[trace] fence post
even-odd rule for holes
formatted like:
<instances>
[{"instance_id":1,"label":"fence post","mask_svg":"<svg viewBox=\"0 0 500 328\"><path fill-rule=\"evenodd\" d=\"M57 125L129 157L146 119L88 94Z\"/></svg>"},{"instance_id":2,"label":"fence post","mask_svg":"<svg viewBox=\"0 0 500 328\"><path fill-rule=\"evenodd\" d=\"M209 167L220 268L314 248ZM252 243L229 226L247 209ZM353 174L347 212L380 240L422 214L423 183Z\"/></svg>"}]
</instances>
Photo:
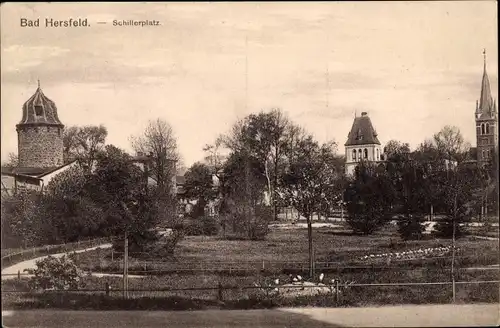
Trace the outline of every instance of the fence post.
<instances>
[{"instance_id":1,"label":"fence post","mask_svg":"<svg viewBox=\"0 0 500 328\"><path fill-rule=\"evenodd\" d=\"M21 278L20 275L20 271L19 269L17 274L18 276L18 280L22 279Z\"/></svg>"},{"instance_id":2,"label":"fence post","mask_svg":"<svg viewBox=\"0 0 500 328\"><path fill-rule=\"evenodd\" d=\"M336 279L335 283L336 297L335 295L336 305L338 305L339 301L339 281L337 280Z\"/></svg>"},{"instance_id":3,"label":"fence post","mask_svg":"<svg viewBox=\"0 0 500 328\"><path fill-rule=\"evenodd\" d=\"M112 247L111 249L111 260L113 263L114 259L114 251Z\"/></svg>"},{"instance_id":4,"label":"fence post","mask_svg":"<svg viewBox=\"0 0 500 328\"><path fill-rule=\"evenodd\" d=\"M110 287L108 282L106 282L105 285L105 290L106 296L109 296L110 292Z\"/></svg>"},{"instance_id":5,"label":"fence post","mask_svg":"<svg viewBox=\"0 0 500 328\"><path fill-rule=\"evenodd\" d=\"M223 300L223 287L221 282L219 280L218 287L218 301L222 302Z\"/></svg>"},{"instance_id":6,"label":"fence post","mask_svg":"<svg viewBox=\"0 0 500 328\"><path fill-rule=\"evenodd\" d=\"M262 271L265 271L265 262L266 261L262 260Z\"/></svg>"}]
</instances>

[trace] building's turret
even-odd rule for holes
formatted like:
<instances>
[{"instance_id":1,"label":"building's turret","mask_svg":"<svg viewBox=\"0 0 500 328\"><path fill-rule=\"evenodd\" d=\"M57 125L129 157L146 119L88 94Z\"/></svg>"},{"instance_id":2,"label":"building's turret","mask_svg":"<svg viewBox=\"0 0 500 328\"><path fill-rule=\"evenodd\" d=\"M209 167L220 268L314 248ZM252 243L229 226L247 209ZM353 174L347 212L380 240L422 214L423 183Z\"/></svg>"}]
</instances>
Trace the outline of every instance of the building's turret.
<instances>
[{"instance_id":1,"label":"building's turret","mask_svg":"<svg viewBox=\"0 0 500 328\"><path fill-rule=\"evenodd\" d=\"M355 168L360 161L370 161L377 162L383 160L382 148L376 131L373 126L371 120L366 112L362 112L360 117L355 117L351 130L348 136L348 140L345 144L345 155L346 161L345 165L346 175L353 175Z\"/></svg>"},{"instance_id":2,"label":"building's turret","mask_svg":"<svg viewBox=\"0 0 500 328\"><path fill-rule=\"evenodd\" d=\"M498 116L496 104L491 94L489 79L486 69L486 52L483 50L484 59L484 63L480 97L479 101L476 101L476 109L475 113L476 127L477 157L478 162L483 163L487 163L491 158L498 145Z\"/></svg>"},{"instance_id":3,"label":"building's turret","mask_svg":"<svg viewBox=\"0 0 500 328\"><path fill-rule=\"evenodd\" d=\"M18 149L19 167L47 168L59 166L63 164L63 132L64 126L58 118L57 109L55 103L44 95L38 81L38 87L35 93L24 104L22 110L22 120L15 126L18 134Z\"/></svg>"}]
</instances>

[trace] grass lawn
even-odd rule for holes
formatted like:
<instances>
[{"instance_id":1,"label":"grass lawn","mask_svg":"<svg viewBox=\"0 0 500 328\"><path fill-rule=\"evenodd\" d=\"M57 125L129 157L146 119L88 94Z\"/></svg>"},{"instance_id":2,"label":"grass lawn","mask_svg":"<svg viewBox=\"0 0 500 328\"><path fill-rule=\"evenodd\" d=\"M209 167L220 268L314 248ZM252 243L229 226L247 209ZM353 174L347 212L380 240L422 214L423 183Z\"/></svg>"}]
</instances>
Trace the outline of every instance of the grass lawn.
<instances>
[{"instance_id":1,"label":"grass lawn","mask_svg":"<svg viewBox=\"0 0 500 328\"><path fill-rule=\"evenodd\" d=\"M130 254L129 261L129 272L161 270L180 272L195 269L191 274L198 274L202 271L229 271L229 275L235 271L260 271L264 260L265 268L273 273L280 273L284 268L307 269L308 252L307 229L281 230L271 230L265 241L249 241L223 240L217 237L194 236L184 238L177 247L174 258L163 258L150 254L149 258L137 258ZM316 253L316 262L320 262L338 263L342 265L372 265L370 262L359 260L363 255L396 252L421 248L451 246L451 240L435 239L430 236L418 241L401 241L394 227L389 227L383 231L367 236L352 235L349 231L327 228L319 228L314 231L314 242ZM499 245L497 241L486 240L463 237L455 242L460 249L457 253L457 266L473 266L498 264ZM77 254L78 263L83 269L95 272L121 273L123 269L121 255L115 254L111 259L111 250L107 249ZM449 267L450 257L445 259L402 261L393 261L389 266L413 269L426 266ZM377 263L382 266L386 263Z\"/></svg>"},{"instance_id":2,"label":"grass lawn","mask_svg":"<svg viewBox=\"0 0 500 328\"><path fill-rule=\"evenodd\" d=\"M112 292L110 297L115 299L103 299L104 284L108 282L114 291L122 288L121 277L85 277L83 289L101 290L88 293L53 297L46 294L42 296L31 295L26 299L20 294L2 294L3 300L15 307L31 307L46 306L60 308L76 307L87 308L123 307L153 309L171 309L179 306L183 308L203 308L202 304L216 305L217 290L169 291L157 291L161 289L184 288L215 288L220 282L225 286L251 286L255 283L270 282L277 278L283 282L289 279L288 274L280 270L262 272L258 270L241 272L209 272L191 271L129 279L129 289L156 291L132 291L130 295L135 301L126 306L120 299L120 292ZM165 259L152 256L147 269L175 266L182 267L190 264L210 263L214 266L222 266L226 262L240 263L243 267L246 262L308 262L307 229L272 230L264 241L229 241L214 237L187 237L178 245L174 259ZM356 236L340 229L320 228L314 230L314 240L317 261L338 261L347 263L360 256L428 247L450 246L451 240L429 238L424 240L403 242L399 238L393 226L370 236ZM378 270L371 270L327 272L325 280L333 278L361 283L432 282L443 282L451 280L449 258L428 262L419 261L392 263L389 267L382 264ZM352 287L338 306L357 306L371 304L436 303L448 303L451 298L451 286L430 285L426 286L377 287L373 286ZM498 264L499 242L465 237L456 242L460 249L457 259L456 281L498 280L498 270L467 270L465 267ZM299 305L334 306L332 298L321 296L294 300L291 304L284 300L262 301L256 290L237 289L224 291L224 299L232 301L223 306L240 308L245 306L265 307L270 304L289 306ZM85 253L76 254L79 264L95 271L121 271L122 260L115 254L112 262L110 249L102 249ZM498 302L498 285L488 285L457 285L457 298L459 302ZM26 280L14 280L2 281L2 290L28 290ZM131 257L129 273L141 268L144 260Z\"/></svg>"}]
</instances>

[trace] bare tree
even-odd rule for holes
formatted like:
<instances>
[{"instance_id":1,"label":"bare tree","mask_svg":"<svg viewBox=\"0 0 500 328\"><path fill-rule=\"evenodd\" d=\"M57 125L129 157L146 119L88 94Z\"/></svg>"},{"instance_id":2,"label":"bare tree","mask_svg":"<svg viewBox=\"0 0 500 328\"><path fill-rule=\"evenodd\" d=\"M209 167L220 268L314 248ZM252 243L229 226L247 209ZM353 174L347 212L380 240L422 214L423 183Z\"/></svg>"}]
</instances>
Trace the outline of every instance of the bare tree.
<instances>
[{"instance_id":1,"label":"bare tree","mask_svg":"<svg viewBox=\"0 0 500 328\"><path fill-rule=\"evenodd\" d=\"M146 128L142 134L131 138L132 148L138 153L142 153L151 157L150 168L157 182L160 189L165 192L172 189L173 178L176 174L176 163L181 159L177 149L177 142L172 128L169 123L160 119L150 120Z\"/></svg>"},{"instance_id":2,"label":"bare tree","mask_svg":"<svg viewBox=\"0 0 500 328\"><path fill-rule=\"evenodd\" d=\"M12 168L18 166L18 157L15 153L11 152L8 155L6 162L2 163L2 167Z\"/></svg>"}]
</instances>

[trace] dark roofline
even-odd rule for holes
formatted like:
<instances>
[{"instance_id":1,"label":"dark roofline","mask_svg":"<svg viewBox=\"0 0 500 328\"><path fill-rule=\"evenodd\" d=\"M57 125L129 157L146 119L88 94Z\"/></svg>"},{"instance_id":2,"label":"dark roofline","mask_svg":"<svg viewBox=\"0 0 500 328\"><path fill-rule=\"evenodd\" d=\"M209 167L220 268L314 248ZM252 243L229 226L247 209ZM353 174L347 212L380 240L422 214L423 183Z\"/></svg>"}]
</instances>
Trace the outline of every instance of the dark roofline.
<instances>
[{"instance_id":1,"label":"dark roofline","mask_svg":"<svg viewBox=\"0 0 500 328\"><path fill-rule=\"evenodd\" d=\"M42 181L42 179L38 177L29 175L14 173L10 172L6 172L4 171L0 173L3 175L14 177L19 177L36 180L41 181Z\"/></svg>"},{"instance_id":2,"label":"dark roofline","mask_svg":"<svg viewBox=\"0 0 500 328\"><path fill-rule=\"evenodd\" d=\"M52 169L48 171L37 176L37 177L41 178L58 170L71 164L72 164L77 161L76 159L69 162L58 167Z\"/></svg>"}]
</instances>

